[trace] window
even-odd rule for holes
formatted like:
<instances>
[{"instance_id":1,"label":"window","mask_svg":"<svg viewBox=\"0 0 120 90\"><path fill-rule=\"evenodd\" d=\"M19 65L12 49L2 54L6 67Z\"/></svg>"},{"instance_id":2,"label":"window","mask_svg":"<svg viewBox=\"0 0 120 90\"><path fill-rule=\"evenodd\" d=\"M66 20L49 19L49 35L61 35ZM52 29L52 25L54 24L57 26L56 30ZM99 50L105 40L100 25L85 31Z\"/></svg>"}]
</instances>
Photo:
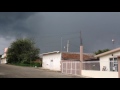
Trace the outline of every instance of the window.
<instances>
[{"instance_id":1,"label":"window","mask_svg":"<svg viewBox=\"0 0 120 90\"><path fill-rule=\"evenodd\" d=\"M118 65L117 58L110 58L110 71L118 71Z\"/></svg>"},{"instance_id":2,"label":"window","mask_svg":"<svg viewBox=\"0 0 120 90\"><path fill-rule=\"evenodd\" d=\"M113 58L110 58L110 71L113 71Z\"/></svg>"}]
</instances>

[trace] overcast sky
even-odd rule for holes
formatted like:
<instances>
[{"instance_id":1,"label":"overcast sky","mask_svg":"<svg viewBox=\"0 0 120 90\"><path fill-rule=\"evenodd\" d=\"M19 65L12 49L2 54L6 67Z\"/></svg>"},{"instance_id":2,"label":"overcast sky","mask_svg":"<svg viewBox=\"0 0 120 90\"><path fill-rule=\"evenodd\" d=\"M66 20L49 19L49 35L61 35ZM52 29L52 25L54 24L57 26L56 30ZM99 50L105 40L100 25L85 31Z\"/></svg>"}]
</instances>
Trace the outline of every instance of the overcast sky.
<instances>
[{"instance_id":1,"label":"overcast sky","mask_svg":"<svg viewBox=\"0 0 120 90\"><path fill-rule=\"evenodd\" d=\"M36 46L40 48L40 53L55 51L61 50L61 36L62 38L62 51L66 51L66 48L63 47L66 46L67 42L68 39L70 43L69 50L71 52L79 52L80 40L80 33L79 35L80 30L82 31L82 35L84 48L84 52L88 53L92 53L100 49L106 49L106 48L110 49L120 47L120 13L118 12L0 12L0 53L2 54L5 47L9 47L10 43L16 39L17 38L21 37L25 37L34 38L35 42L36 42ZM113 47L112 43L112 39L115 39L115 43Z\"/></svg>"}]
</instances>

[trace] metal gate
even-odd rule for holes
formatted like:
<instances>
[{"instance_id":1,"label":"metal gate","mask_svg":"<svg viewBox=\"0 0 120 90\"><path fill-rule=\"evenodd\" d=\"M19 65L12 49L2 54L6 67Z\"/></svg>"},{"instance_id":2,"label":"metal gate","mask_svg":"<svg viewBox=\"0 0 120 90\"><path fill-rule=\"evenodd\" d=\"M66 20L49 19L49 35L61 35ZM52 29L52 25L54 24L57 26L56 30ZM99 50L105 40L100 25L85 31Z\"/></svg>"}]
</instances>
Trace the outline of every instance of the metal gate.
<instances>
[{"instance_id":1,"label":"metal gate","mask_svg":"<svg viewBox=\"0 0 120 90\"><path fill-rule=\"evenodd\" d=\"M61 64L61 72L67 74L80 75L80 62L78 61L62 61Z\"/></svg>"}]
</instances>

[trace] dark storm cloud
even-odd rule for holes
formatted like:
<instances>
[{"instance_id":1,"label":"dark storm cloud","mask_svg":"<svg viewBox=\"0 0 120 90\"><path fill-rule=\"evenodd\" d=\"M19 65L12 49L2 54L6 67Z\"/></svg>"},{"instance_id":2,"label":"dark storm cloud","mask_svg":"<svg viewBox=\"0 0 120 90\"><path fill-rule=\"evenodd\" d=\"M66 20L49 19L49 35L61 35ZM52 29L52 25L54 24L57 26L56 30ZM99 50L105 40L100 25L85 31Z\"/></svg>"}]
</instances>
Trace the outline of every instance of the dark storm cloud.
<instances>
[{"instance_id":1,"label":"dark storm cloud","mask_svg":"<svg viewBox=\"0 0 120 90\"><path fill-rule=\"evenodd\" d=\"M82 32L82 34L84 49L85 52L89 52L91 53L98 50L99 49L113 48L112 45L112 38L116 39L115 40L115 44L114 47L120 47L120 39L119 41L120 35L119 36L120 30L120 13L118 12L39 12L35 13L31 12L6 12L1 12L0 15L0 29L1 33L0 34L2 38L6 38L6 42L12 38L25 37L31 37L35 39L36 43L37 46L41 49L41 53L44 52L52 51L57 50L61 50L61 38L62 36L62 49L63 51L67 50L63 48L66 44L68 39L70 42L70 46L69 51L76 52L78 52L80 43L79 35L80 29Z\"/></svg>"},{"instance_id":2,"label":"dark storm cloud","mask_svg":"<svg viewBox=\"0 0 120 90\"><path fill-rule=\"evenodd\" d=\"M17 21L17 20L21 20L25 19L34 14L33 12L0 12L0 25L7 25Z\"/></svg>"},{"instance_id":3,"label":"dark storm cloud","mask_svg":"<svg viewBox=\"0 0 120 90\"><path fill-rule=\"evenodd\" d=\"M24 23L28 18L35 14L34 12L0 12L0 27L1 35L6 36L10 36L8 35L12 36L15 36L19 33L24 33L22 34L26 33L26 30L28 34L27 28Z\"/></svg>"},{"instance_id":4,"label":"dark storm cloud","mask_svg":"<svg viewBox=\"0 0 120 90\"><path fill-rule=\"evenodd\" d=\"M65 46L67 41L70 37L70 51L79 51L79 42L80 44L79 36L79 32L81 29L82 33L84 48L85 52L93 52L99 49L112 48L112 41L111 43L112 38L115 38L116 42L115 43L115 47L118 47L120 43L119 41L119 37L120 38L118 33L120 33L119 28L120 30L120 25L119 27L120 21L120 17L119 19L120 13L112 12L109 13L105 12L63 12L65 13L59 12L53 12L49 13L45 12L47 13L43 13L44 17L44 21L41 23L43 23L42 27L44 28L43 35L57 35L53 37L57 39L55 39L54 41L52 37L52 40L55 42L53 43L49 43L48 47L49 46L55 45L55 47L54 47L57 51L58 47L60 51L60 37L56 37L58 36L62 36L63 38L63 46ZM68 35L64 35L64 33L68 33ZM59 44L56 48L56 43ZM50 37L48 41L50 41L51 38ZM64 47L63 50L65 50ZM46 47L48 48L47 45ZM74 33L75 32L77 33Z\"/></svg>"}]
</instances>

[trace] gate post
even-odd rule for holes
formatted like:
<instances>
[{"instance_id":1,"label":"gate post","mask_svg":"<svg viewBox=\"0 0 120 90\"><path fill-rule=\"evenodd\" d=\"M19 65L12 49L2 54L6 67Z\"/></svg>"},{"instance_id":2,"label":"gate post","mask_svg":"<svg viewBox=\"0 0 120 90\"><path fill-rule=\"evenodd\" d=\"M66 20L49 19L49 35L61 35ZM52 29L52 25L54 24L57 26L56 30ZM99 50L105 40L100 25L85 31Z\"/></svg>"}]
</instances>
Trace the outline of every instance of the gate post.
<instances>
[{"instance_id":1,"label":"gate post","mask_svg":"<svg viewBox=\"0 0 120 90\"><path fill-rule=\"evenodd\" d=\"M81 44L80 49L80 75L82 75L82 66L83 62L82 64L83 60L83 46Z\"/></svg>"},{"instance_id":2,"label":"gate post","mask_svg":"<svg viewBox=\"0 0 120 90\"><path fill-rule=\"evenodd\" d=\"M117 60L118 62L118 78L120 78L120 55L117 59L119 60Z\"/></svg>"},{"instance_id":3,"label":"gate post","mask_svg":"<svg viewBox=\"0 0 120 90\"><path fill-rule=\"evenodd\" d=\"M61 70L60 71L62 72L62 59L60 62L60 68Z\"/></svg>"}]
</instances>

